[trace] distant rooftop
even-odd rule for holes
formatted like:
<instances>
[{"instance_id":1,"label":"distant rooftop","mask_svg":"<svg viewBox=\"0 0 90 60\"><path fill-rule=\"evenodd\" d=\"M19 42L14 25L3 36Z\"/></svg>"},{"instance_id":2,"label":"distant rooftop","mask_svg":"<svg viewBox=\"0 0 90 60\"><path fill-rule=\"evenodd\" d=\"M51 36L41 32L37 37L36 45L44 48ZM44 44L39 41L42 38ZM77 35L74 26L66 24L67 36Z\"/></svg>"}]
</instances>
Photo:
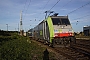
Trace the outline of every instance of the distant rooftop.
<instances>
[{"instance_id":1,"label":"distant rooftop","mask_svg":"<svg viewBox=\"0 0 90 60\"><path fill-rule=\"evenodd\" d=\"M86 25L86 26L83 27L90 27L90 26Z\"/></svg>"}]
</instances>

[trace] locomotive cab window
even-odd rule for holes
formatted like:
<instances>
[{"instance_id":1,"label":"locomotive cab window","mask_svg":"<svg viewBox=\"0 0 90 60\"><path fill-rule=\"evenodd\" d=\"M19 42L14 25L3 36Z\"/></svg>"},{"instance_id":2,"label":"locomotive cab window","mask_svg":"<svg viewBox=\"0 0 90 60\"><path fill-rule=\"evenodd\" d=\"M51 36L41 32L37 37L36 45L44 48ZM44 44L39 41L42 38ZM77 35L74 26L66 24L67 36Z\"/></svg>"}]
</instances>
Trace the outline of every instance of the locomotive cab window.
<instances>
[{"instance_id":1,"label":"locomotive cab window","mask_svg":"<svg viewBox=\"0 0 90 60\"><path fill-rule=\"evenodd\" d=\"M68 19L63 19L65 18L61 19L62 25L70 25L70 23Z\"/></svg>"},{"instance_id":2,"label":"locomotive cab window","mask_svg":"<svg viewBox=\"0 0 90 60\"><path fill-rule=\"evenodd\" d=\"M53 25L60 25L61 23L59 18L52 18Z\"/></svg>"}]
</instances>

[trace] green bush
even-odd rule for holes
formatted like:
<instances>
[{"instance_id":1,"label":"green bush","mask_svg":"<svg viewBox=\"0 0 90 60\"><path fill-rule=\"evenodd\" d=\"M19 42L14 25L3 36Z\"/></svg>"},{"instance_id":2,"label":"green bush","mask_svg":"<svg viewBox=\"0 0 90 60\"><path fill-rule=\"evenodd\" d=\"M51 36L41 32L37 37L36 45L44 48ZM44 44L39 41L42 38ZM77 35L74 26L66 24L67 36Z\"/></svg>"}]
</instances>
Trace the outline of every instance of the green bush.
<instances>
[{"instance_id":1,"label":"green bush","mask_svg":"<svg viewBox=\"0 0 90 60\"><path fill-rule=\"evenodd\" d=\"M37 58L39 60L43 60L43 51L46 49L44 48L40 48L42 47L38 46L39 45L33 42L31 43L26 42L28 41L26 40L30 38L26 37L20 36L13 36L15 37L12 36L9 38L13 40L8 40L7 42L3 42L2 46L1 44L0 47L0 60L34 60L34 58ZM50 53L50 58L51 56L54 60L52 53Z\"/></svg>"},{"instance_id":2,"label":"green bush","mask_svg":"<svg viewBox=\"0 0 90 60\"><path fill-rule=\"evenodd\" d=\"M34 60L36 58L39 60L43 60L43 51L46 49L44 48L40 48L42 47L37 44L33 42L32 43L28 43L31 42L29 37L25 37L17 35L17 33L8 33L11 35L1 35L0 38L0 60ZM53 55L54 54L50 53L50 59L54 59Z\"/></svg>"}]
</instances>

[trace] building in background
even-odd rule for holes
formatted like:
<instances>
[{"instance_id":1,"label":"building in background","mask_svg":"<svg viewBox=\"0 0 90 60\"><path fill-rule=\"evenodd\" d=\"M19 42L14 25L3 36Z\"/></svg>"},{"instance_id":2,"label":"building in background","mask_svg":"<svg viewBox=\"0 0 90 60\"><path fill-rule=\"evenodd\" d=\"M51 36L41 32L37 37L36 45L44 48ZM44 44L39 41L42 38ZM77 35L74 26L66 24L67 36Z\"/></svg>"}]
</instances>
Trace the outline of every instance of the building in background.
<instances>
[{"instance_id":1,"label":"building in background","mask_svg":"<svg viewBox=\"0 0 90 60\"><path fill-rule=\"evenodd\" d=\"M90 26L86 25L88 26L84 26L83 28L83 31L85 36L90 36Z\"/></svg>"}]
</instances>

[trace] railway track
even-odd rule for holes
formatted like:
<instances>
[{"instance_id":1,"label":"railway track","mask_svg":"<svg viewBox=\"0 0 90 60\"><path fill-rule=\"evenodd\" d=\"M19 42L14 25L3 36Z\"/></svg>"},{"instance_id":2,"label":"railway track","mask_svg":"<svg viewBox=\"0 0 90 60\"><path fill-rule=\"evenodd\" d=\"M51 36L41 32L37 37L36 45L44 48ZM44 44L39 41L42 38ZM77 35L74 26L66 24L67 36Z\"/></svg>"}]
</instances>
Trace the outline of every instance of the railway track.
<instances>
[{"instance_id":1,"label":"railway track","mask_svg":"<svg viewBox=\"0 0 90 60\"><path fill-rule=\"evenodd\" d=\"M82 53L90 58L90 45L77 44L72 46L73 49L78 49L76 50Z\"/></svg>"},{"instance_id":2,"label":"railway track","mask_svg":"<svg viewBox=\"0 0 90 60\"><path fill-rule=\"evenodd\" d=\"M84 53L80 52L80 50L78 51L77 49L69 47L67 48L68 47L64 48L55 48L56 51L67 58L71 60L90 60L89 56L88 56Z\"/></svg>"},{"instance_id":3,"label":"railway track","mask_svg":"<svg viewBox=\"0 0 90 60\"><path fill-rule=\"evenodd\" d=\"M70 47L56 48L54 49L59 53L60 53L68 58L72 60L90 60L90 45L79 44L75 43L77 44L71 44L71 46Z\"/></svg>"},{"instance_id":4,"label":"railway track","mask_svg":"<svg viewBox=\"0 0 90 60\"><path fill-rule=\"evenodd\" d=\"M61 60L61 57L60 59L59 55L65 56L63 57L66 57L66 60L90 60L90 52L89 47L85 48L87 45L85 45L75 44L74 46L74 44L70 47L57 47L53 48L49 47L46 45L45 44L46 48L47 48L54 51L54 53L55 51L57 55L58 53L58 56L57 60ZM42 43L37 41L35 42L38 42L39 46L41 43L41 45L45 45Z\"/></svg>"}]
</instances>

